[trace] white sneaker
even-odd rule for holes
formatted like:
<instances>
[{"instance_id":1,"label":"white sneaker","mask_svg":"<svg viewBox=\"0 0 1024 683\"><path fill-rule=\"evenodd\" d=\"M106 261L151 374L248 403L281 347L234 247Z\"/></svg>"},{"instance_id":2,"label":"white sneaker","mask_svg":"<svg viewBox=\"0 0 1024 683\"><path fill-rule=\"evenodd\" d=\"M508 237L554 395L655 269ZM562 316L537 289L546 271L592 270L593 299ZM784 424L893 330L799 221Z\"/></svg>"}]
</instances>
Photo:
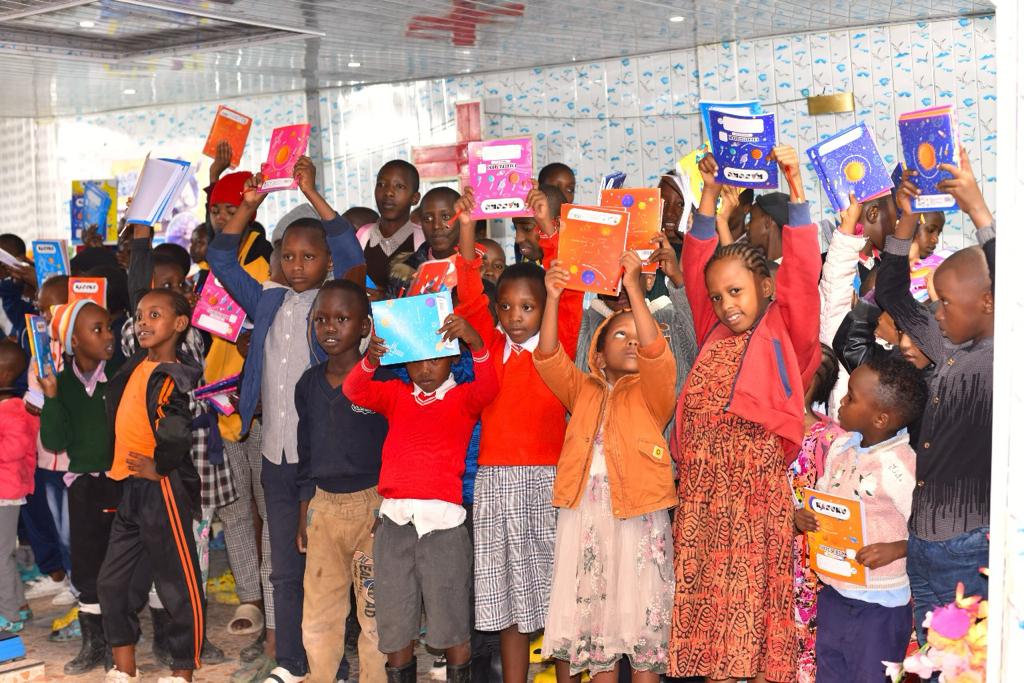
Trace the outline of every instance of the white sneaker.
<instances>
[{"instance_id":1,"label":"white sneaker","mask_svg":"<svg viewBox=\"0 0 1024 683\"><path fill-rule=\"evenodd\" d=\"M47 575L32 582L26 586L25 597L29 600L57 594L69 588L70 585L66 577L61 581L56 581Z\"/></svg>"},{"instance_id":2,"label":"white sneaker","mask_svg":"<svg viewBox=\"0 0 1024 683\"><path fill-rule=\"evenodd\" d=\"M303 683L305 676L296 676L292 674L285 668L280 666L273 669L264 680L263 683Z\"/></svg>"},{"instance_id":3,"label":"white sneaker","mask_svg":"<svg viewBox=\"0 0 1024 683\"><path fill-rule=\"evenodd\" d=\"M104 683L138 683L140 680L140 676L138 668L134 676L129 676L127 673L120 671L115 667L106 672L104 679Z\"/></svg>"},{"instance_id":4,"label":"white sneaker","mask_svg":"<svg viewBox=\"0 0 1024 683\"><path fill-rule=\"evenodd\" d=\"M75 604L78 600L74 593L68 587L57 594L52 600L52 604L58 606L69 606Z\"/></svg>"},{"instance_id":5,"label":"white sneaker","mask_svg":"<svg viewBox=\"0 0 1024 683\"><path fill-rule=\"evenodd\" d=\"M189 683L185 678L176 676L166 676L158 678L157 683Z\"/></svg>"}]
</instances>

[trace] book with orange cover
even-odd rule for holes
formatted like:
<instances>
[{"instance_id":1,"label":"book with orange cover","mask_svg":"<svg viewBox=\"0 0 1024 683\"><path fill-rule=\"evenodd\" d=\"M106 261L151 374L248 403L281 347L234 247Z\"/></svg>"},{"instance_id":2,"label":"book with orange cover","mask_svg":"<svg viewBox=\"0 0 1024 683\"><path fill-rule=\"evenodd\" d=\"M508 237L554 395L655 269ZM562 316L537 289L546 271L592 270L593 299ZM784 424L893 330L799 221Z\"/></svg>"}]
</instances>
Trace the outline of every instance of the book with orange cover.
<instances>
[{"instance_id":1,"label":"book with orange cover","mask_svg":"<svg viewBox=\"0 0 1024 683\"><path fill-rule=\"evenodd\" d=\"M105 278L101 277L70 277L68 281L68 302L71 303L78 300L89 300L94 302L100 306L106 309L106 293L107 283Z\"/></svg>"},{"instance_id":2,"label":"book with orange cover","mask_svg":"<svg viewBox=\"0 0 1024 683\"><path fill-rule=\"evenodd\" d=\"M224 106L220 105L217 110L213 124L203 149L203 154L212 158L216 158L216 147L222 141L227 141L232 147L231 167L235 167L239 165L253 121L251 118Z\"/></svg>"},{"instance_id":3,"label":"book with orange cover","mask_svg":"<svg viewBox=\"0 0 1024 683\"><path fill-rule=\"evenodd\" d=\"M601 207L627 210L629 214L629 225L626 244L627 250L636 250L644 261L643 272L652 273L657 272L657 263L647 263L649 258L658 246L651 241L661 234L661 225L663 204L660 188L624 188L622 189L606 189L601 192Z\"/></svg>"},{"instance_id":4,"label":"book with orange cover","mask_svg":"<svg viewBox=\"0 0 1024 683\"><path fill-rule=\"evenodd\" d=\"M630 216L627 210L565 204L562 207L558 249L558 259L571 275L566 288L599 294L617 295L620 289L622 272L620 259L625 250Z\"/></svg>"},{"instance_id":5,"label":"book with orange cover","mask_svg":"<svg viewBox=\"0 0 1024 683\"><path fill-rule=\"evenodd\" d=\"M806 487L803 490L805 508L813 513L818 522L818 531L806 533L810 567L819 574L824 574L847 583L866 586L867 568L855 560L858 551L865 545L863 508L858 500L834 495Z\"/></svg>"},{"instance_id":6,"label":"book with orange cover","mask_svg":"<svg viewBox=\"0 0 1024 683\"><path fill-rule=\"evenodd\" d=\"M425 261L420 265L405 296L414 296L427 293L437 293L444 289L453 290L457 284L457 276L455 266L455 256L445 259Z\"/></svg>"}]
</instances>

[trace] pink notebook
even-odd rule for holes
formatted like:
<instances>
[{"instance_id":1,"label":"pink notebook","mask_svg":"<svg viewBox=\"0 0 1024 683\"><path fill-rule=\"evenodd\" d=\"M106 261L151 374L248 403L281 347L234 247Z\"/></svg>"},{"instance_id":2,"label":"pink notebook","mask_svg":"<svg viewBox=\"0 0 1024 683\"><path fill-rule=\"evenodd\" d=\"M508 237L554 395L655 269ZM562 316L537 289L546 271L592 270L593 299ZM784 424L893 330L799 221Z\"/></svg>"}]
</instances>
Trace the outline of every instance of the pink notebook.
<instances>
[{"instance_id":1,"label":"pink notebook","mask_svg":"<svg viewBox=\"0 0 1024 683\"><path fill-rule=\"evenodd\" d=\"M192 317L192 325L197 328L208 332L234 343L241 333L246 314L242 308L228 293L217 279L211 273L207 277L197 300Z\"/></svg>"},{"instance_id":2,"label":"pink notebook","mask_svg":"<svg viewBox=\"0 0 1024 683\"><path fill-rule=\"evenodd\" d=\"M293 177L294 166L298 159L305 153L310 135L310 124L296 124L275 129L271 136L267 161L261 167L264 181L260 188L261 192L295 189L297 184Z\"/></svg>"},{"instance_id":3,"label":"pink notebook","mask_svg":"<svg viewBox=\"0 0 1024 683\"><path fill-rule=\"evenodd\" d=\"M533 211L526 206L526 197L533 184L532 179L533 172L532 137L471 142L468 149L469 185L474 191L476 205L471 215L472 219L482 219L508 217L533 216Z\"/></svg>"}]
</instances>

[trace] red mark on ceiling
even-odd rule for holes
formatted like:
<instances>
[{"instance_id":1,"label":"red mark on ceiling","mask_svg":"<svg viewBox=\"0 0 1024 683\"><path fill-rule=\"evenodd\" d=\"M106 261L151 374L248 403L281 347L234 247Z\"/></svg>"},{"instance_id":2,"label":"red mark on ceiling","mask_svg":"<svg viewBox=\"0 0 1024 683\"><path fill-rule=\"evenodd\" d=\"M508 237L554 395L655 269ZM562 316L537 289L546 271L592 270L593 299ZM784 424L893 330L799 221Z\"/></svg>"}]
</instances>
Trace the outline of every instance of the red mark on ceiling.
<instances>
[{"instance_id":1,"label":"red mark on ceiling","mask_svg":"<svg viewBox=\"0 0 1024 683\"><path fill-rule=\"evenodd\" d=\"M523 3L507 2L482 4L471 0L452 0L452 7L447 14L440 16L418 15L411 18L406 28L406 37L430 40L450 40L452 45L458 47L468 47L477 45L477 26L497 23L506 18L514 18L523 16L526 7Z\"/></svg>"}]
</instances>

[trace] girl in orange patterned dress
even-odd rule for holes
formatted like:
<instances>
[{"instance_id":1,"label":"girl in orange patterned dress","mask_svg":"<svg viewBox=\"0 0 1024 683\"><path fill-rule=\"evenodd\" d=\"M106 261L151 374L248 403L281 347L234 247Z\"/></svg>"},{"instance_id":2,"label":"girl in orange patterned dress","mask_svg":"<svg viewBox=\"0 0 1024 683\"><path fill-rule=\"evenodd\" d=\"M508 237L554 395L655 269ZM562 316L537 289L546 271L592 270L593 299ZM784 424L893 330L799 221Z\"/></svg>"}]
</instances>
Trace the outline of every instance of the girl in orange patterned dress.
<instances>
[{"instance_id":1,"label":"girl in orange patterned dress","mask_svg":"<svg viewBox=\"0 0 1024 683\"><path fill-rule=\"evenodd\" d=\"M701 350L678 403L673 444L679 470L679 505L673 527L676 583L668 670L671 676L703 676L712 681L793 682L796 672L793 566L793 500L786 471L804 438L804 389L820 365L818 281L821 267L816 228L803 201L797 154L790 146L778 146L770 154L787 172L791 199L783 235L783 261L774 281L764 251L745 242L717 248L714 215L721 186L716 182L717 164L710 154L699 163L704 185L699 211L683 248L683 272Z\"/></svg>"}]
</instances>

